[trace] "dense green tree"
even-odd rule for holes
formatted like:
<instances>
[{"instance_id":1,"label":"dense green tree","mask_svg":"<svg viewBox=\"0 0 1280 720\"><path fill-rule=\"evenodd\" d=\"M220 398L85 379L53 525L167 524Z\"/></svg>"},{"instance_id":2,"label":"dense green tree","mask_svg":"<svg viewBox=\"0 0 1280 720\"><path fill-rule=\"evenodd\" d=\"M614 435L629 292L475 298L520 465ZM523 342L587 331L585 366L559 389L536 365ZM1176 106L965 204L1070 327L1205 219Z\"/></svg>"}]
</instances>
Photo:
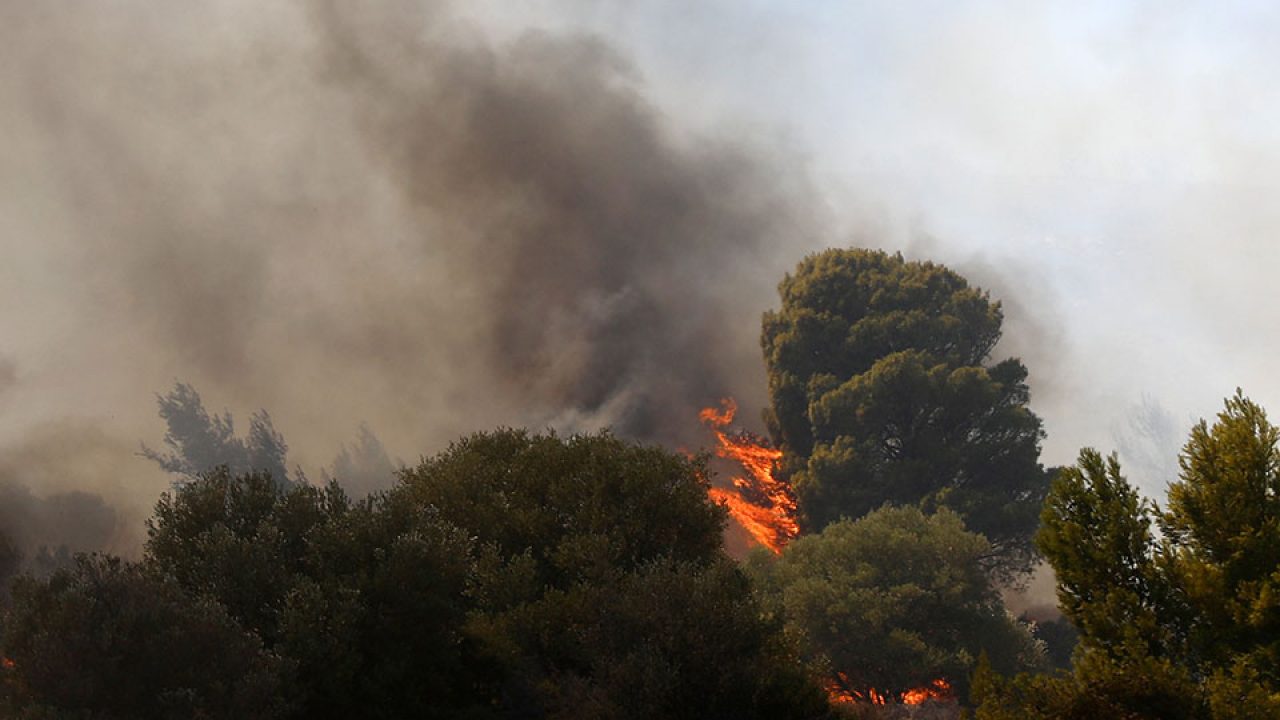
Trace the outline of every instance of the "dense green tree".
<instances>
[{"instance_id":1,"label":"dense green tree","mask_svg":"<svg viewBox=\"0 0 1280 720\"><path fill-rule=\"evenodd\" d=\"M1000 306L958 274L934 263L906 262L901 256L866 250L829 250L807 258L780 283L781 309L765 314L762 338L772 406L765 416L773 439L784 452L783 469L797 492L804 527L812 533L843 517L857 518L888 502L954 510L991 541L1003 570L1025 570L1034 554L1030 540L1050 477L1038 462L1041 422L1028 408L1027 370L1016 358L989 363L1003 321Z\"/></svg>"},{"instance_id":2,"label":"dense green tree","mask_svg":"<svg viewBox=\"0 0 1280 720\"><path fill-rule=\"evenodd\" d=\"M217 599L237 620L298 667L298 681L289 690L303 716L409 717L471 712L484 700L472 692L462 633L465 614L465 584L472 567L471 540L429 507L410 505L400 498L377 496L353 507L336 482L322 488L300 485L282 487L265 474L232 475L224 468L164 494L150 523L147 559L193 595Z\"/></svg>"},{"instance_id":3,"label":"dense green tree","mask_svg":"<svg viewBox=\"0 0 1280 720\"><path fill-rule=\"evenodd\" d=\"M1132 653L1135 648L1161 657L1176 649L1177 635L1169 626L1172 594L1157 564L1156 543L1153 533L1155 507L1143 499L1122 475L1116 456L1105 459L1091 448L1082 451L1077 465L1064 469L1056 480L1043 511L1043 526L1036 540L1055 570L1060 608L1079 630L1082 644L1116 657Z\"/></svg>"},{"instance_id":4,"label":"dense green tree","mask_svg":"<svg viewBox=\"0 0 1280 720\"><path fill-rule=\"evenodd\" d=\"M981 663L973 678L972 698L976 720L1179 720L1200 720L1207 717L1208 709L1200 689L1187 670L1166 658L1156 658L1140 653L1114 657L1100 653L1089 655L1078 662L1073 674L1022 674L1008 680ZM1233 718L1264 720L1275 715L1226 714L1210 716L1216 720L1227 720Z\"/></svg>"},{"instance_id":5,"label":"dense green tree","mask_svg":"<svg viewBox=\"0 0 1280 720\"><path fill-rule=\"evenodd\" d=\"M350 503L336 484L321 488L306 486L282 488L265 472L234 476L228 468L223 467L163 494L148 525L147 558L175 579L190 593L217 598L239 621L271 643L277 639L279 619L286 598L309 559L310 540L318 528L334 521L350 510Z\"/></svg>"},{"instance_id":6,"label":"dense green tree","mask_svg":"<svg viewBox=\"0 0 1280 720\"><path fill-rule=\"evenodd\" d=\"M1169 583L1179 589L1178 601L1186 607L1178 614L1192 651L1204 665L1226 670L1240 661L1261 671L1260 679L1273 690L1280 691L1280 450L1277 446L1280 430L1269 422L1263 409L1237 392L1211 427L1203 420L1194 427L1180 458L1181 477L1169 485L1167 509L1158 516L1164 540L1161 551Z\"/></svg>"},{"instance_id":7,"label":"dense green tree","mask_svg":"<svg viewBox=\"0 0 1280 720\"><path fill-rule=\"evenodd\" d=\"M707 564L654 561L605 581L575 583L563 589L552 588L519 605L474 615L470 627L485 649L508 673L502 692L505 706L518 714L565 719L578 718L815 718L825 716L827 700L785 643L779 627L764 621L746 578L732 560L722 558Z\"/></svg>"},{"instance_id":8,"label":"dense green tree","mask_svg":"<svg viewBox=\"0 0 1280 720\"><path fill-rule=\"evenodd\" d=\"M1162 510L1141 499L1121 473L1118 461L1084 449L1078 465L1063 472L1054 484L1044 510L1039 545L1058 576L1060 605L1081 633L1073 676L1052 681L1062 707L1114 706L1124 711L1115 717L1267 718L1280 716L1280 514L1280 431L1267 420L1264 410L1237 391L1211 426L1203 420L1195 427L1180 457L1181 477L1170 483L1168 507ZM1055 714L1035 704L1040 680L991 678L982 704L988 718L1012 717L1022 709L1037 708L1022 717L1084 717L1088 714Z\"/></svg>"},{"instance_id":9,"label":"dense green tree","mask_svg":"<svg viewBox=\"0 0 1280 720\"><path fill-rule=\"evenodd\" d=\"M143 566L102 557L82 556L73 569L57 571L47 579L21 578L14 585L12 602L4 614L2 652L6 660L0 689L5 717L111 720L202 718L283 718L287 709L279 692L287 663L263 649L260 640L238 626L218 603L184 594L176 583L163 578Z\"/></svg>"},{"instance_id":10,"label":"dense green tree","mask_svg":"<svg viewBox=\"0 0 1280 720\"><path fill-rule=\"evenodd\" d=\"M632 445L606 434L563 438L512 431L472 435L406 473L391 496L411 498L415 505L435 508L476 540L478 559L468 629L486 659L499 671L495 693L506 713L518 716L629 718L798 718L819 716L827 705L819 688L804 675L776 629L763 620L745 579L720 550L725 511L708 500L703 463L655 448Z\"/></svg>"},{"instance_id":11,"label":"dense green tree","mask_svg":"<svg viewBox=\"0 0 1280 720\"><path fill-rule=\"evenodd\" d=\"M398 486L353 505L339 487L279 486L263 473L234 476L224 469L182 485L162 498L150 526L147 560L194 597L212 598L298 670L285 692L303 717L690 717L812 717L825 711L825 697L802 669L777 627L764 621L744 575L719 550L725 511L708 500L702 462L621 441L607 434L568 437L501 431L472 435L401 475Z\"/></svg>"},{"instance_id":12,"label":"dense green tree","mask_svg":"<svg viewBox=\"0 0 1280 720\"><path fill-rule=\"evenodd\" d=\"M752 556L749 566L769 609L781 617L814 663L845 690L866 698L871 692L891 699L942 677L962 692L980 654L986 652L1005 672L1041 667L1043 654L1026 627L1007 614L980 560L992 549L984 537L967 531L956 514L944 509L929 517L915 507L881 509L856 521L844 520L830 524L820 533L799 538L777 557L761 552Z\"/></svg>"},{"instance_id":13,"label":"dense green tree","mask_svg":"<svg viewBox=\"0 0 1280 720\"><path fill-rule=\"evenodd\" d=\"M403 473L400 486L391 493L405 495L418 505L437 508L441 514L473 536L481 546L504 562L529 563L538 586L559 587L619 570L628 571L658 559L707 563L719 556L725 511L708 500L702 463L658 448L630 444L608 434L562 437L511 430L473 435L455 443L444 452Z\"/></svg>"}]
</instances>

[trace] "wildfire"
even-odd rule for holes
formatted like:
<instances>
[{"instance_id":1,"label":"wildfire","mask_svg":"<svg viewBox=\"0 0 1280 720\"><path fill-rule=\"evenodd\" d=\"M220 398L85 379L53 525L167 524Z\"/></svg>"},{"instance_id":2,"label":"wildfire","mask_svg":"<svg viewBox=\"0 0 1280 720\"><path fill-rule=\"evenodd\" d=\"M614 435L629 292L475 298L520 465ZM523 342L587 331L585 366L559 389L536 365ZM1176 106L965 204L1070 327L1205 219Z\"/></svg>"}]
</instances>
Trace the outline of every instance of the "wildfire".
<instances>
[{"instance_id":1,"label":"wildfire","mask_svg":"<svg viewBox=\"0 0 1280 720\"><path fill-rule=\"evenodd\" d=\"M746 472L732 479L733 488L712 488L708 491L712 499L726 506L732 516L760 544L777 553L800 532L796 518L796 500L790 486L774 477L777 461L783 456L781 451L767 446L746 431L730 435L725 430L737 413L737 404L732 398L725 398L719 410L712 407L703 409L699 414L700 420L713 430L718 442L716 455L738 462Z\"/></svg>"},{"instance_id":2,"label":"wildfire","mask_svg":"<svg viewBox=\"0 0 1280 720\"><path fill-rule=\"evenodd\" d=\"M848 689L849 681L848 676L841 672L836 672L839 682L830 682L827 686L829 700L833 703L866 703L876 705L886 705L890 701L887 697L872 687L862 691ZM902 705L920 705L928 701L947 701L952 699L951 684L943 678L932 680L928 685L904 691L896 700Z\"/></svg>"},{"instance_id":3,"label":"wildfire","mask_svg":"<svg viewBox=\"0 0 1280 720\"><path fill-rule=\"evenodd\" d=\"M905 692L902 697L902 703L908 705L918 705L930 700L947 700L952 697L950 684L944 679L939 678L934 680L927 686L912 689Z\"/></svg>"}]
</instances>

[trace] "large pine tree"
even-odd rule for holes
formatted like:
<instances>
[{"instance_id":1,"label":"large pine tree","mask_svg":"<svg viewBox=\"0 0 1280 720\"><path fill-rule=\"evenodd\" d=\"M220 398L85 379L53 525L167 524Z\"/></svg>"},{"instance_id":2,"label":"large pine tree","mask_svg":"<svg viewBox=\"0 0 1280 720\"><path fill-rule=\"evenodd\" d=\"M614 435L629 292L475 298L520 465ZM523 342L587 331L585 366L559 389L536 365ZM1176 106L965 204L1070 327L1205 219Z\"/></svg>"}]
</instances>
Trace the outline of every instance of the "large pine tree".
<instances>
[{"instance_id":1,"label":"large pine tree","mask_svg":"<svg viewBox=\"0 0 1280 720\"><path fill-rule=\"evenodd\" d=\"M945 267L874 250L830 250L808 257L780 283L781 309L765 314L762 339L772 404L765 417L774 440L784 452L783 469L797 492L804 528L814 533L841 517L858 518L886 503L952 509L993 543L1000 569L1026 570L1034 554L1031 539L1049 479L1038 459L1043 432L1040 419L1028 409L1027 369L1015 358L992 363L990 355L1001 335L1002 310L986 293Z\"/></svg>"}]
</instances>

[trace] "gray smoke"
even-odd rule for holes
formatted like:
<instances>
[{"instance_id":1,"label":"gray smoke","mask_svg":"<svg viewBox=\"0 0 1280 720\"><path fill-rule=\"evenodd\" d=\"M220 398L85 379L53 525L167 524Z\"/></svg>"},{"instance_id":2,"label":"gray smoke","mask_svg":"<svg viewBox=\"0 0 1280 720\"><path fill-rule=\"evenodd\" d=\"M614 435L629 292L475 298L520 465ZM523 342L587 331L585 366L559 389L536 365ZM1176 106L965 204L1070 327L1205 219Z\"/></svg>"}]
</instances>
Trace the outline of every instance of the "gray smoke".
<instances>
[{"instance_id":1,"label":"gray smoke","mask_svg":"<svg viewBox=\"0 0 1280 720\"><path fill-rule=\"evenodd\" d=\"M183 7L129 0L107 4L0 2L0 234L13 261L1 278L0 443L20 443L34 423L74 423L121 442L121 455L82 478L124 517L144 516L164 482L132 454L140 439L155 445L165 433L151 400L179 377L240 418L264 408L290 443L290 460L316 471L366 419L393 458L435 452L459 434L499 425L591 429L607 425L627 437L695 447L706 441L695 411L725 395L739 396L747 422L765 400L758 323L780 276L820 240L821 217L798 161L731 135L690 132L655 107L639 72L600 38L582 34L533 32L497 39L444 3L218 2ZM71 442L59 448L70 459L88 451Z\"/></svg>"},{"instance_id":2,"label":"gray smoke","mask_svg":"<svg viewBox=\"0 0 1280 720\"><path fill-rule=\"evenodd\" d=\"M759 354L755 349L756 319L777 265L768 250L809 232L805 203L779 183L779 163L706 138L682 138L645 102L633 70L596 38L528 34L506 47L422 40L440 20L405 2L392 14L346 13L338 3L319 4L312 16L321 38L320 72L325 86L352 99L361 108L358 134L402 203L421 222L412 229L446 273L456 299L452 304L467 332L478 334L466 354L484 370L485 383L554 424L575 427L610 425L625 435L650 440L688 440L697 408L724 395L749 389Z\"/></svg>"},{"instance_id":3,"label":"gray smoke","mask_svg":"<svg viewBox=\"0 0 1280 720\"><path fill-rule=\"evenodd\" d=\"M36 559L43 547L52 552L64 547L70 552L104 551L132 555L140 546L145 533L143 521L150 513L150 501L165 486L164 479L131 452L136 445L92 422L69 420L39 424L27 430L20 440L0 447L0 533L18 548L28 563Z\"/></svg>"}]
</instances>

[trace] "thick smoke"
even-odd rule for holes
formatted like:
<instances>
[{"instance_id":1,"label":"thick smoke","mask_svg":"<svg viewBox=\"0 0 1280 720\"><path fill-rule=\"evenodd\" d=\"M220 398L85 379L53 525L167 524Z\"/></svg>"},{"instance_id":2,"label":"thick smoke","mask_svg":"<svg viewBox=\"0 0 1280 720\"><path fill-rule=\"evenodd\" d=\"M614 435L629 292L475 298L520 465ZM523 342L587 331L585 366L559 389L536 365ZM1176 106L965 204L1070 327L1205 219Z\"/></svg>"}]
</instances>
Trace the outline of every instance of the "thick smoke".
<instances>
[{"instance_id":1,"label":"thick smoke","mask_svg":"<svg viewBox=\"0 0 1280 720\"><path fill-rule=\"evenodd\" d=\"M696 447L705 441L695 410L733 393L751 413L765 402L758 322L782 273L817 242L818 213L797 163L724 135L711 138L684 130L646 99L646 82L627 61L596 36L533 32L498 41L443 3L219 2L183 7L133 1L84 5L0 0L0 231L13 262L1 271L0 442L18 443L33 423L72 423L121 441L121 456L89 473L122 519L150 506L160 486L132 451L164 435L150 398L180 378L239 415L265 408L291 445L290 460L316 471L365 421L394 457L434 452L459 434L502 424L591 430L607 425L627 437ZM88 450L70 442L59 448L72 463Z\"/></svg>"},{"instance_id":2,"label":"thick smoke","mask_svg":"<svg viewBox=\"0 0 1280 720\"><path fill-rule=\"evenodd\" d=\"M36 425L25 433L19 441L0 447L0 533L19 550L29 568L44 553L101 551L131 554L140 547L145 531L143 521L150 511L149 500L164 487L163 478L130 452L135 445L125 438L111 435L95 423L71 420Z\"/></svg>"},{"instance_id":3,"label":"thick smoke","mask_svg":"<svg viewBox=\"0 0 1280 720\"><path fill-rule=\"evenodd\" d=\"M777 163L704 139L678 137L643 99L638 81L625 61L596 39L530 34L503 48L422 40L441 22L402 2L398 13L370 18L367 9L356 16L331 3L319 6L312 16L320 33L321 76L326 86L352 98L360 108L360 136L387 174L397 196L422 223L414 229L448 273L463 324L481 332L469 351L500 392L545 415L552 424L587 427L609 425L628 436L669 441L689 437L696 409L722 395L749 389L759 360L755 348L756 316L774 268L765 249L805 235L808 217L797 195L788 193Z\"/></svg>"}]
</instances>

